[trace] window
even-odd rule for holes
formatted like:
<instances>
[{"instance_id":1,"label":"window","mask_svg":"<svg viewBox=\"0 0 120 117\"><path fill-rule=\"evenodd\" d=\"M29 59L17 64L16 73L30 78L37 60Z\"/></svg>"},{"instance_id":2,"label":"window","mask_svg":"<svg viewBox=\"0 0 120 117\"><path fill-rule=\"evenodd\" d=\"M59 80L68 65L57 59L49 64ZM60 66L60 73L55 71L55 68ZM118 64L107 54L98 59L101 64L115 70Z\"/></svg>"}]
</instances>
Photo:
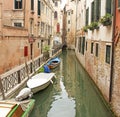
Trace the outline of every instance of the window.
<instances>
[{"instance_id":1,"label":"window","mask_svg":"<svg viewBox=\"0 0 120 117\"><path fill-rule=\"evenodd\" d=\"M91 5L91 22L95 21L94 20L94 0Z\"/></svg>"},{"instance_id":2,"label":"window","mask_svg":"<svg viewBox=\"0 0 120 117\"><path fill-rule=\"evenodd\" d=\"M41 34L44 34L45 26L44 22L41 22Z\"/></svg>"},{"instance_id":3,"label":"window","mask_svg":"<svg viewBox=\"0 0 120 117\"><path fill-rule=\"evenodd\" d=\"M79 42L78 47L80 53L81 51L81 45L82 41L81 43L81 37L79 38Z\"/></svg>"},{"instance_id":4,"label":"window","mask_svg":"<svg viewBox=\"0 0 120 117\"><path fill-rule=\"evenodd\" d=\"M87 40L86 42L86 52L87 50Z\"/></svg>"},{"instance_id":5,"label":"window","mask_svg":"<svg viewBox=\"0 0 120 117\"><path fill-rule=\"evenodd\" d=\"M61 32L60 31L60 25L61 24L57 23L57 33Z\"/></svg>"},{"instance_id":6,"label":"window","mask_svg":"<svg viewBox=\"0 0 120 117\"><path fill-rule=\"evenodd\" d=\"M94 20L97 21L100 19L101 9L101 0L94 0L95 7L94 8L95 13L94 14Z\"/></svg>"},{"instance_id":7,"label":"window","mask_svg":"<svg viewBox=\"0 0 120 117\"><path fill-rule=\"evenodd\" d=\"M57 11L55 11L54 14L54 18L57 18Z\"/></svg>"},{"instance_id":8,"label":"window","mask_svg":"<svg viewBox=\"0 0 120 117\"><path fill-rule=\"evenodd\" d=\"M112 0L106 0L106 13L107 13L111 14L111 10L112 2L111 4Z\"/></svg>"},{"instance_id":9,"label":"window","mask_svg":"<svg viewBox=\"0 0 120 117\"><path fill-rule=\"evenodd\" d=\"M87 8L86 11L86 27L88 25L89 15L89 8Z\"/></svg>"},{"instance_id":10,"label":"window","mask_svg":"<svg viewBox=\"0 0 120 117\"><path fill-rule=\"evenodd\" d=\"M34 11L34 0L31 0L31 10Z\"/></svg>"},{"instance_id":11,"label":"window","mask_svg":"<svg viewBox=\"0 0 120 117\"><path fill-rule=\"evenodd\" d=\"M93 49L94 43L92 41L91 46L91 54L93 54Z\"/></svg>"},{"instance_id":12,"label":"window","mask_svg":"<svg viewBox=\"0 0 120 117\"><path fill-rule=\"evenodd\" d=\"M82 53L84 56L84 52L85 44L85 37L82 37Z\"/></svg>"},{"instance_id":13,"label":"window","mask_svg":"<svg viewBox=\"0 0 120 117\"><path fill-rule=\"evenodd\" d=\"M40 42L38 42L38 48L40 48Z\"/></svg>"},{"instance_id":14,"label":"window","mask_svg":"<svg viewBox=\"0 0 120 117\"><path fill-rule=\"evenodd\" d=\"M58 6L58 2L56 0L55 4L56 8Z\"/></svg>"},{"instance_id":15,"label":"window","mask_svg":"<svg viewBox=\"0 0 120 117\"><path fill-rule=\"evenodd\" d=\"M98 56L98 49L99 45L100 44L96 43L96 53L95 54L97 58Z\"/></svg>"},{"instance_id":16,"label":"window","mask_svg":"<svg viewBox=\"0 0 120 117\"><path fill-rule=\"evenodd\" d=\"M68 27L68 32L70 32L70 29Z\"/></svg>"},{"instance_id":17,"label":"window","mask_svg":"<svg viewBox=\"0 0 120 117\"><path fill-rule=\"evenodd\" d=\"M111 52L111 46L110 45L106 45L106 63L110 64L110 60Z\"/></svg>"},{"instance_id":18,"label":"window","mask_svg":"<svg viewBox=\"0 0 120 117\"><path fill-rule=\"evenodd\" d=\"M120 0L118 0L118 8L120 8Z\"/></svg>"},{"instance_id":19,"label":"window","mask_svg":"<svg viewBox=\"0 0 120 117\"><path fill-rule=\"evenodd\" d=\"M68 20L68 24L70 24L70 20Z\"/></svg>"},{"instance_id":20,"label":"window","mask_svg":"<svg viewBox=\"0 0 120 117\"><path fill-rule=\"evenodd\" d=\"M16 27L22 27L22 23L15 22L14 25Z\"/></svg>"},{"instance_id":21,"label":"window","mask_svg":"<svg viewBox=\"0 0 120 117\"><path fill-rule=\"evenodd\" d=\"M45 6L43 2L41 2L41 12L45 13L44 12Z\"/></svg>"},{"instance_id":22,"label":"window","mask_svg":"<svg viewBox=\"0 0 120 117\"><path fill-rule=\"evenodd\" d=\"M72 9L71 14L73 14L73 10Z\"/></svg>"},{"instance_id":23,"label":"window","mask_svg":"<svg viewBox=\"0 0 120 117\"><path fill-rule=\"evenodd\" d=\"M40 12L40 0L38 0L38 15L42 14Z\"/></svg>"},{"instance_id":24,"label":"window","mask_svg":"<svg viewBox=\"0 0 120 117\"><path fill-rule=\"evenodd\" d=\"M79 52L83 54L84 55L85 42L85 37L80 37L79 42Z\"/></svg>"},{"instance_id":25,"label":"window","mask_svg":"<svg viewBox=\"0 0 120 117\"><path fill-rule=\"evenodd\" d=\"M14 0L14 4L16 5L14 5L15 9L22 9L22 0Z\"/></svg>"},{"instance_id":26,"label":"window","mask_svg":"<svg viewBox=\"0 0 120 117\"><path fill-rule=\"evenodd\" d=\"M30 34L34 35L33 34L33 32L34 26L33 28L34 24L32 23L34 23L33 19L30 19Z\"/></svg>"}]
</instances>

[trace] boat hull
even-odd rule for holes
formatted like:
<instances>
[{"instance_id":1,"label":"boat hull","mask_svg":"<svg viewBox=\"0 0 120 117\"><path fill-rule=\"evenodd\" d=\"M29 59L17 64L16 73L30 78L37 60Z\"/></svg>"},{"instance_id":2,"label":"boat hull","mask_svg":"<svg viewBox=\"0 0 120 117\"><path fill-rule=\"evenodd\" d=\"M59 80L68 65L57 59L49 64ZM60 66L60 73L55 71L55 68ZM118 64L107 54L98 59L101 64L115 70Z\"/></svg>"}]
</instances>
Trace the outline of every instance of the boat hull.
<instances>
[{"instance_id":1,"label":"boat hull","mask_svg":"<svg viewBox=\"0 0 120 117\"><path fill-rule=\"evenodd\" d=\"M14 101L16 100L8 100L0 101L0 117L28 117L30 114L34 106L35 102L35 100L33 99L29 99L31 100L26 100L19 102Z\"/></svg>"},{"instance_id":2,"label":"boat hull","mask_svg":"<svg viewBox=\"0 0 120 117\"><path fill-rule=\"evenodd\" d=\"M60 59L57 57L58 58L54 58L47 63L47 66L51 69L53 69L59 66L60 63Z\"/></svg>"},{"instance_id":3,"label":"boat hull","mask_svg":"<svg viewBox=\"0 0 120 117\"><path fill-rule=\"evenodd\" d=\"M37 74L27 81L27 86L31 89L32 93L36 93L48 87L49 85L52 81L52 80L55 75L54 73L40 73L38 74Z\"/></svg>"},{"instance_id":4,"label":"boat hull","mask_svg":"<svg viewBox=\"0 0 120 117\"><path fill-rule=\"evenodd\" d=\"M33 88L31 88L31 91L34 93L36 93L48 87L50 83L50 81L49 81L44 84L40 86Z\"/></svg>"}]
</instances>

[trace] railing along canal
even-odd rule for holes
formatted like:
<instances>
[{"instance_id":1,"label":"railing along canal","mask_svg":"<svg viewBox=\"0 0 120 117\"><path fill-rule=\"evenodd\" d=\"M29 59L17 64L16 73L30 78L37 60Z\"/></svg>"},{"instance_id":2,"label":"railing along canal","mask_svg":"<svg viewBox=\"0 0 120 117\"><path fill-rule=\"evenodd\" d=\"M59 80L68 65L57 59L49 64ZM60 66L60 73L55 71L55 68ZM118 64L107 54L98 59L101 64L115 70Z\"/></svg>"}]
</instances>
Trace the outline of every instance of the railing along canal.
<instances>
[{"instance_id":1,"label":"railing along canal","mask_svg":"<svg viewBox=\"0 0 120 117\"><path fill-rule=\"evenodd\" d=\"M15 88L17 85L26 80L30 77L35 73L35 69L36 71L45 61L49 59L47 55L47 59L46 56L40 56L33 61L32 60L28 62L27 63L27 68L25 64L22 65L17 67L17 68L11 70L1 75L0 80L1 84L0 82L0 87L1 93L0 91L0 95L1 97L3 92L3 98L5 98L4 94L8 93L11 89ZM60 48L58 49L57 47L57 50L53 50L52 55L52 56L56 54L60 49Z\"/></svg>"}]
</instances>

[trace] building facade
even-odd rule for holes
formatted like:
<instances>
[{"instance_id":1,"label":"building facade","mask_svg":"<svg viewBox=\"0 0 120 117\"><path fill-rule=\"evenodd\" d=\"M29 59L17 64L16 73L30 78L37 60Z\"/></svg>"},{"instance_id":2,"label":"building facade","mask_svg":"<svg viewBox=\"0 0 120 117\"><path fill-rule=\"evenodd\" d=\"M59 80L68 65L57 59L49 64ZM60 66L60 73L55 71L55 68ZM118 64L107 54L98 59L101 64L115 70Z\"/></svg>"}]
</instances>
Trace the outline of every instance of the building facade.
<instances>
[{"instance_id":1,"label":"building facade","mask_svg":"<svg viewBox=\"0 0 120 117\"><path fill-rule=\"evenodd\" d=\"M119 27L120 29L119 20L120 19L119 14L120 14L119 9L120 1L118 0L113 1L111 0L103 0L105 1L99 0L90 0L92 1L86 0L76 0L76 8L78 12L77 13L76 17L77 21L76 20L77 25L76 36L76 42L75 49L76 55L82 65L86 70L89 74L94 82L100 90L102 94L106 100L111 106L116 115L120 116L120 110L119 112L120 107L120 103L119 99L120 95L119 90L119 77L120 70L119 67L119 62L118 56L120 56L119 52L120 52L119 40L120 36Z\"/></svg>"},{"instance_id":2,"label":"building facade","mask_svg":"<svg viewBox=\"0 0 120 117\"><path fill-rule=\"evenodd\" d=\"M62 43L62 11L60 6L61 4L61 0L54 0L54 11L55 9L54 16L54 34L53 39L54 49Z\"/></svg>"},{"instance_id":3,"label":"building facade","mask_svg":"<svg viewBox=\"0 0 120 117\"><path fill-rule=\"evenodd\" d=\"M67 2L64 9L64 17L66 20L67 21L64 20L65 23L63 24L67 27L64 27L67 29L64 29L66 34L66 37L64 37L67 44L67 47L71 49L75 49L75 45L74 47L75 43L75 38L76 24L76 5L74 1L68 0L67 1Z\"/></svg>"},{"instance_id":4,"label":"building facade","mask_svg":"<svg viewBox=\"0 0 120 117\"><path fill-rule=\"evenodd\" d=\"M55 8L55 1L53 0L30 0L29 2L26 0L1 0L0 3L0 52L0 62L1 60L0 64L0 74L8 71L12 69L13 68L25 63L25 61L34 61L35 58L42 55L44 51L44 47L49 46L50 46L50 50L52 51L53 45L53 38L55 34L54 30L56 26L54 26L55 20L54 16ZM59 4L58 9L60 6L60 2L59 0Z\"/></svg>"},{"instance_id":5,"label":"building facade","mask_svg":"<svg viewBox=\"0 0 120 117\"><path fill-rule=\"evenodd\" d=\"M119 102L120 94L120 90L119 92L120 86L120 58L119 60L120 52L120 21L119 23L120 17L120 0L115 0L114 17L115 15L114 20L114 24L113 31L114 29L113 42L114 42L113 45L113 59L112 63L113 61L112 67L113 65L111 77L112 81L111 88L112 86L111 91L111 100L113 108L119 117L120 115L120 100Z\"/></svg>"}]
</instances>

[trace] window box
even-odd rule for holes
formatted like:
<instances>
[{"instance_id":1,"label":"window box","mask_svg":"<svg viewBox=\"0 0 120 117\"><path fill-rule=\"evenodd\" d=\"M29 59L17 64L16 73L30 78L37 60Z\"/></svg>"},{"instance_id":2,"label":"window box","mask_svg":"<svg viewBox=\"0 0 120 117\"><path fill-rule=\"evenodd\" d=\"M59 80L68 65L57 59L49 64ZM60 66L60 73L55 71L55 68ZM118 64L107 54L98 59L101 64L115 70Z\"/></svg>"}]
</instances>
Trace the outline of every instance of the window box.
<instances>
[{"instance_id":1,"label":"window box","mask_svg":"<svg viewBox=\"0 0 120 117\"><path fill-rule=\"evenodd\" d=\"M100 23L104 26L108 26L112 24L112 15L111 14L107 14L100 19Z\"/></svg>"},{"instance_id":2,"label":"window box","mask_svg":"<svg viewBox=\"0 0 120 117\"><path fill-rule=\"evenodd\" d=\"M88 27L90 30L99 29L99 25L98 22L92 22Z\"/></svg>"},{"instance_id":3,"label":"window box","mask_svg":"<svg viewBox=\"0 0 120 117\"><path fill-rule=\"evenodd\" d=\"M88 26L85 26L81 29L85 32L88 32Z\"/></svg>"}]
</instances>

